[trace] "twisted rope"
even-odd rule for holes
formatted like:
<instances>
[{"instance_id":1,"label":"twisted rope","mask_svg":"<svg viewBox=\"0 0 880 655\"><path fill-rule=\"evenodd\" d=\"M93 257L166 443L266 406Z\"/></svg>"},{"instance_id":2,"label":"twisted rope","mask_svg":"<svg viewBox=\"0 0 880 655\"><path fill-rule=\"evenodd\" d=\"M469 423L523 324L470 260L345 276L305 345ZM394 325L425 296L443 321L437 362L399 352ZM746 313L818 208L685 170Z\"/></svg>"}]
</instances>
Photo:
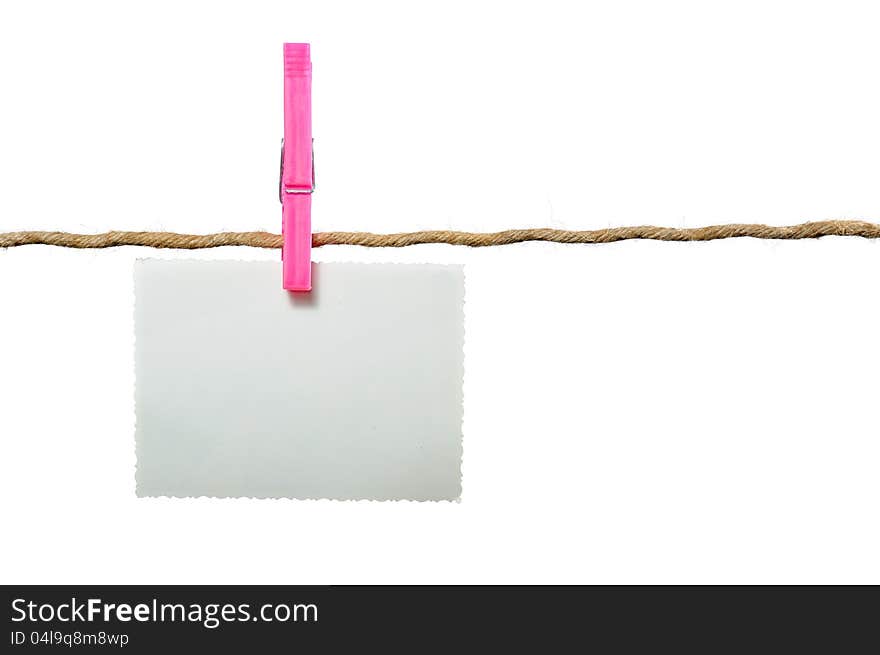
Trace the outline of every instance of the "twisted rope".
<instances>
[{"instance_id":1,"label":"twisted rope","mask_svg":"<svg viewBox=\"0 0 880 655\"><path fill-rule=\"evenodd\" d=\"M445 244L477 247L505 245L529 241L587 244L606 243L632 239L644 239L664 241L706 241L742 237L789 240L816 238L826 236L852 236L875 239L880 237L880 225L863 221L847 220L807 222L792 226L772 226L757 224L731 224L692 228L679 228L644 226L620 227L592 230L568 230L545 228L514 229L491 233L477 233L439 230L384 234L375 234L367 232L320 232L312 235L313 247L332 245L351 245L367 247L403 247L421 244ZM276 249L282 247L282 236L266 232L227 232L199 235L164 232L143 232L113 231L101 234L81 234L45 231L0 232L0 248L28 245L48 245L72 248L104 248L120 246L142 246L155 248L198 249L226 246L244 246Z\"/></svg>"}]
</instances>

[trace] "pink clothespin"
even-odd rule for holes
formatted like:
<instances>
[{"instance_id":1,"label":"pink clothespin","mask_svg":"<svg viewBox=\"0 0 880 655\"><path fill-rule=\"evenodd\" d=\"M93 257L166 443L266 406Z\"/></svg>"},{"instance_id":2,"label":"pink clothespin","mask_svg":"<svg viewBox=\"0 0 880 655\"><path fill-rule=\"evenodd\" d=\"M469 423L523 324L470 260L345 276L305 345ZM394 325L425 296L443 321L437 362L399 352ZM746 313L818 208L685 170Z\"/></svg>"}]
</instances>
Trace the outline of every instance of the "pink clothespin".
<instances>
[{"instance_id":1,"label":"pink clothespin","mask_svg":"<svg viewBox=\"0 0 880 655\"><path fill-rule=\"evenodd\" d=\"M282 206L282 232L283 288L292 291L311 291L311 195L314 189L314 174L311 115L311 65L309 44L285 43L283 48L284 64L284 139L282 143L282 152L280 182L280 195Z\"/></svg>"}]
</instances>

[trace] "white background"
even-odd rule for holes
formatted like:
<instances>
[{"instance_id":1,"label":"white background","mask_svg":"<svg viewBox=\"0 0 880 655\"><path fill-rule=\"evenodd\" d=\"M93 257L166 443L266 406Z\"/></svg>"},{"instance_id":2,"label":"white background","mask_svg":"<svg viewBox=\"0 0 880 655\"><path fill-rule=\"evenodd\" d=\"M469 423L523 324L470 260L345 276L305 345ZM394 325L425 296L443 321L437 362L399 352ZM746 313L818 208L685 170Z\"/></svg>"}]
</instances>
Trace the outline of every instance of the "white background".
<instances>
[{"instance_id":1,"label":"white background","mask_svg":"<svg viewBox=\"0 0 880 655\"><path fill-rule=\"evenodd\" d=\"M460 504L139 499L134 495L133 260L146 250L72 251L31 246L0 253L0 581L8 583L487 583L491 582L680 583L880 582L878 379L880 244L833 238L812 242L628 243L592 247L534 244L476 251L437 246L385 252L331 247L314 252L315 260L460 262L467 265L464 492ZM871 2L739 2L425 3L5 3L0 10L0 230L280 230L277 179L281 120L281 42L312 42L318 192L314 200L315 230L404 231L425 228L492 230L515 226L590 228L631 224L691 225L755 221L782 224L829 218L880 219L880 93L876 85L880 23ZM278 253L229 249L174 257L277 259Z\"/></svg>"}]
</instances>

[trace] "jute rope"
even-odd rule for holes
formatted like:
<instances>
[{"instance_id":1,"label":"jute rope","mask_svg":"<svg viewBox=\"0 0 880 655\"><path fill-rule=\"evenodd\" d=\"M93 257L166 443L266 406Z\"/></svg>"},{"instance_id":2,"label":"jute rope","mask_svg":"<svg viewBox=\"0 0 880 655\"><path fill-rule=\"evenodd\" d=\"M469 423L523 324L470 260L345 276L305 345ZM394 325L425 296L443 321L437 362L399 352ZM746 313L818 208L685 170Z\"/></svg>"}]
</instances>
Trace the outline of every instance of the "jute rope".
<instances>
[{"instance_id":1,"label":"jute rope","mask_svg":"<svg viewBox=\"0 0 880 655\"><path fill-rule=\"evenodd\" d=\"M880 224L851 220L834 220L804 223L792 226L772 226L757 224L731 224L691 228L679 228L644 226L620 227L582 231L542 228L514 229L491 233L477 233L454 231L422 231L405 233L377 234L366 232L321 232L313 234L313 247L332 245L351 245L367 247L402 247L420 244L446 244L476 247L505 245L529 241L584 244L607 243L632 239L646 239L664 241L707 241L740 237L790 240L816 238L826 236L854 236L866 238L880 238ZM228 232L200 235L165 232L143 232L113 231L101 234L83 234L44 231L0 232L0 248L28 245L48 245L72 248L104 248L120 246L143 246L156 248L199 249L226 246L246 246L262 248L281 248L282 236L266 232Z\"/></svg>"}]
</instances>

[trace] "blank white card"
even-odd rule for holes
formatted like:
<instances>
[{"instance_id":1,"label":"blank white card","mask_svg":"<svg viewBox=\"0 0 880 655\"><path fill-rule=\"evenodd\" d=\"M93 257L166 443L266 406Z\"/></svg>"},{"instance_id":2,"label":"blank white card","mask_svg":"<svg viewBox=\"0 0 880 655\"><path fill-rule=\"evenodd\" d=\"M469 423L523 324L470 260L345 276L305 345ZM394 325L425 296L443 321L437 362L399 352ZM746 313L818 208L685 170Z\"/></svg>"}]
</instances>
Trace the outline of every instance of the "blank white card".
<instances>
[{"instance_id":1,"label":"blank white card","mask_svg":"<svg viewBox=\"0 0 880 655\"><path fill-rule=\"evenodd\" d=\"M463 271L457 266L384 264L314 264L312 293L294 294L281 289L281 265L268 262L139 260L135 266L136 314L137 495L142 496L288 497L292 498L454 500L460 496L463 358Z\"/></svg>"}]
</instances>

